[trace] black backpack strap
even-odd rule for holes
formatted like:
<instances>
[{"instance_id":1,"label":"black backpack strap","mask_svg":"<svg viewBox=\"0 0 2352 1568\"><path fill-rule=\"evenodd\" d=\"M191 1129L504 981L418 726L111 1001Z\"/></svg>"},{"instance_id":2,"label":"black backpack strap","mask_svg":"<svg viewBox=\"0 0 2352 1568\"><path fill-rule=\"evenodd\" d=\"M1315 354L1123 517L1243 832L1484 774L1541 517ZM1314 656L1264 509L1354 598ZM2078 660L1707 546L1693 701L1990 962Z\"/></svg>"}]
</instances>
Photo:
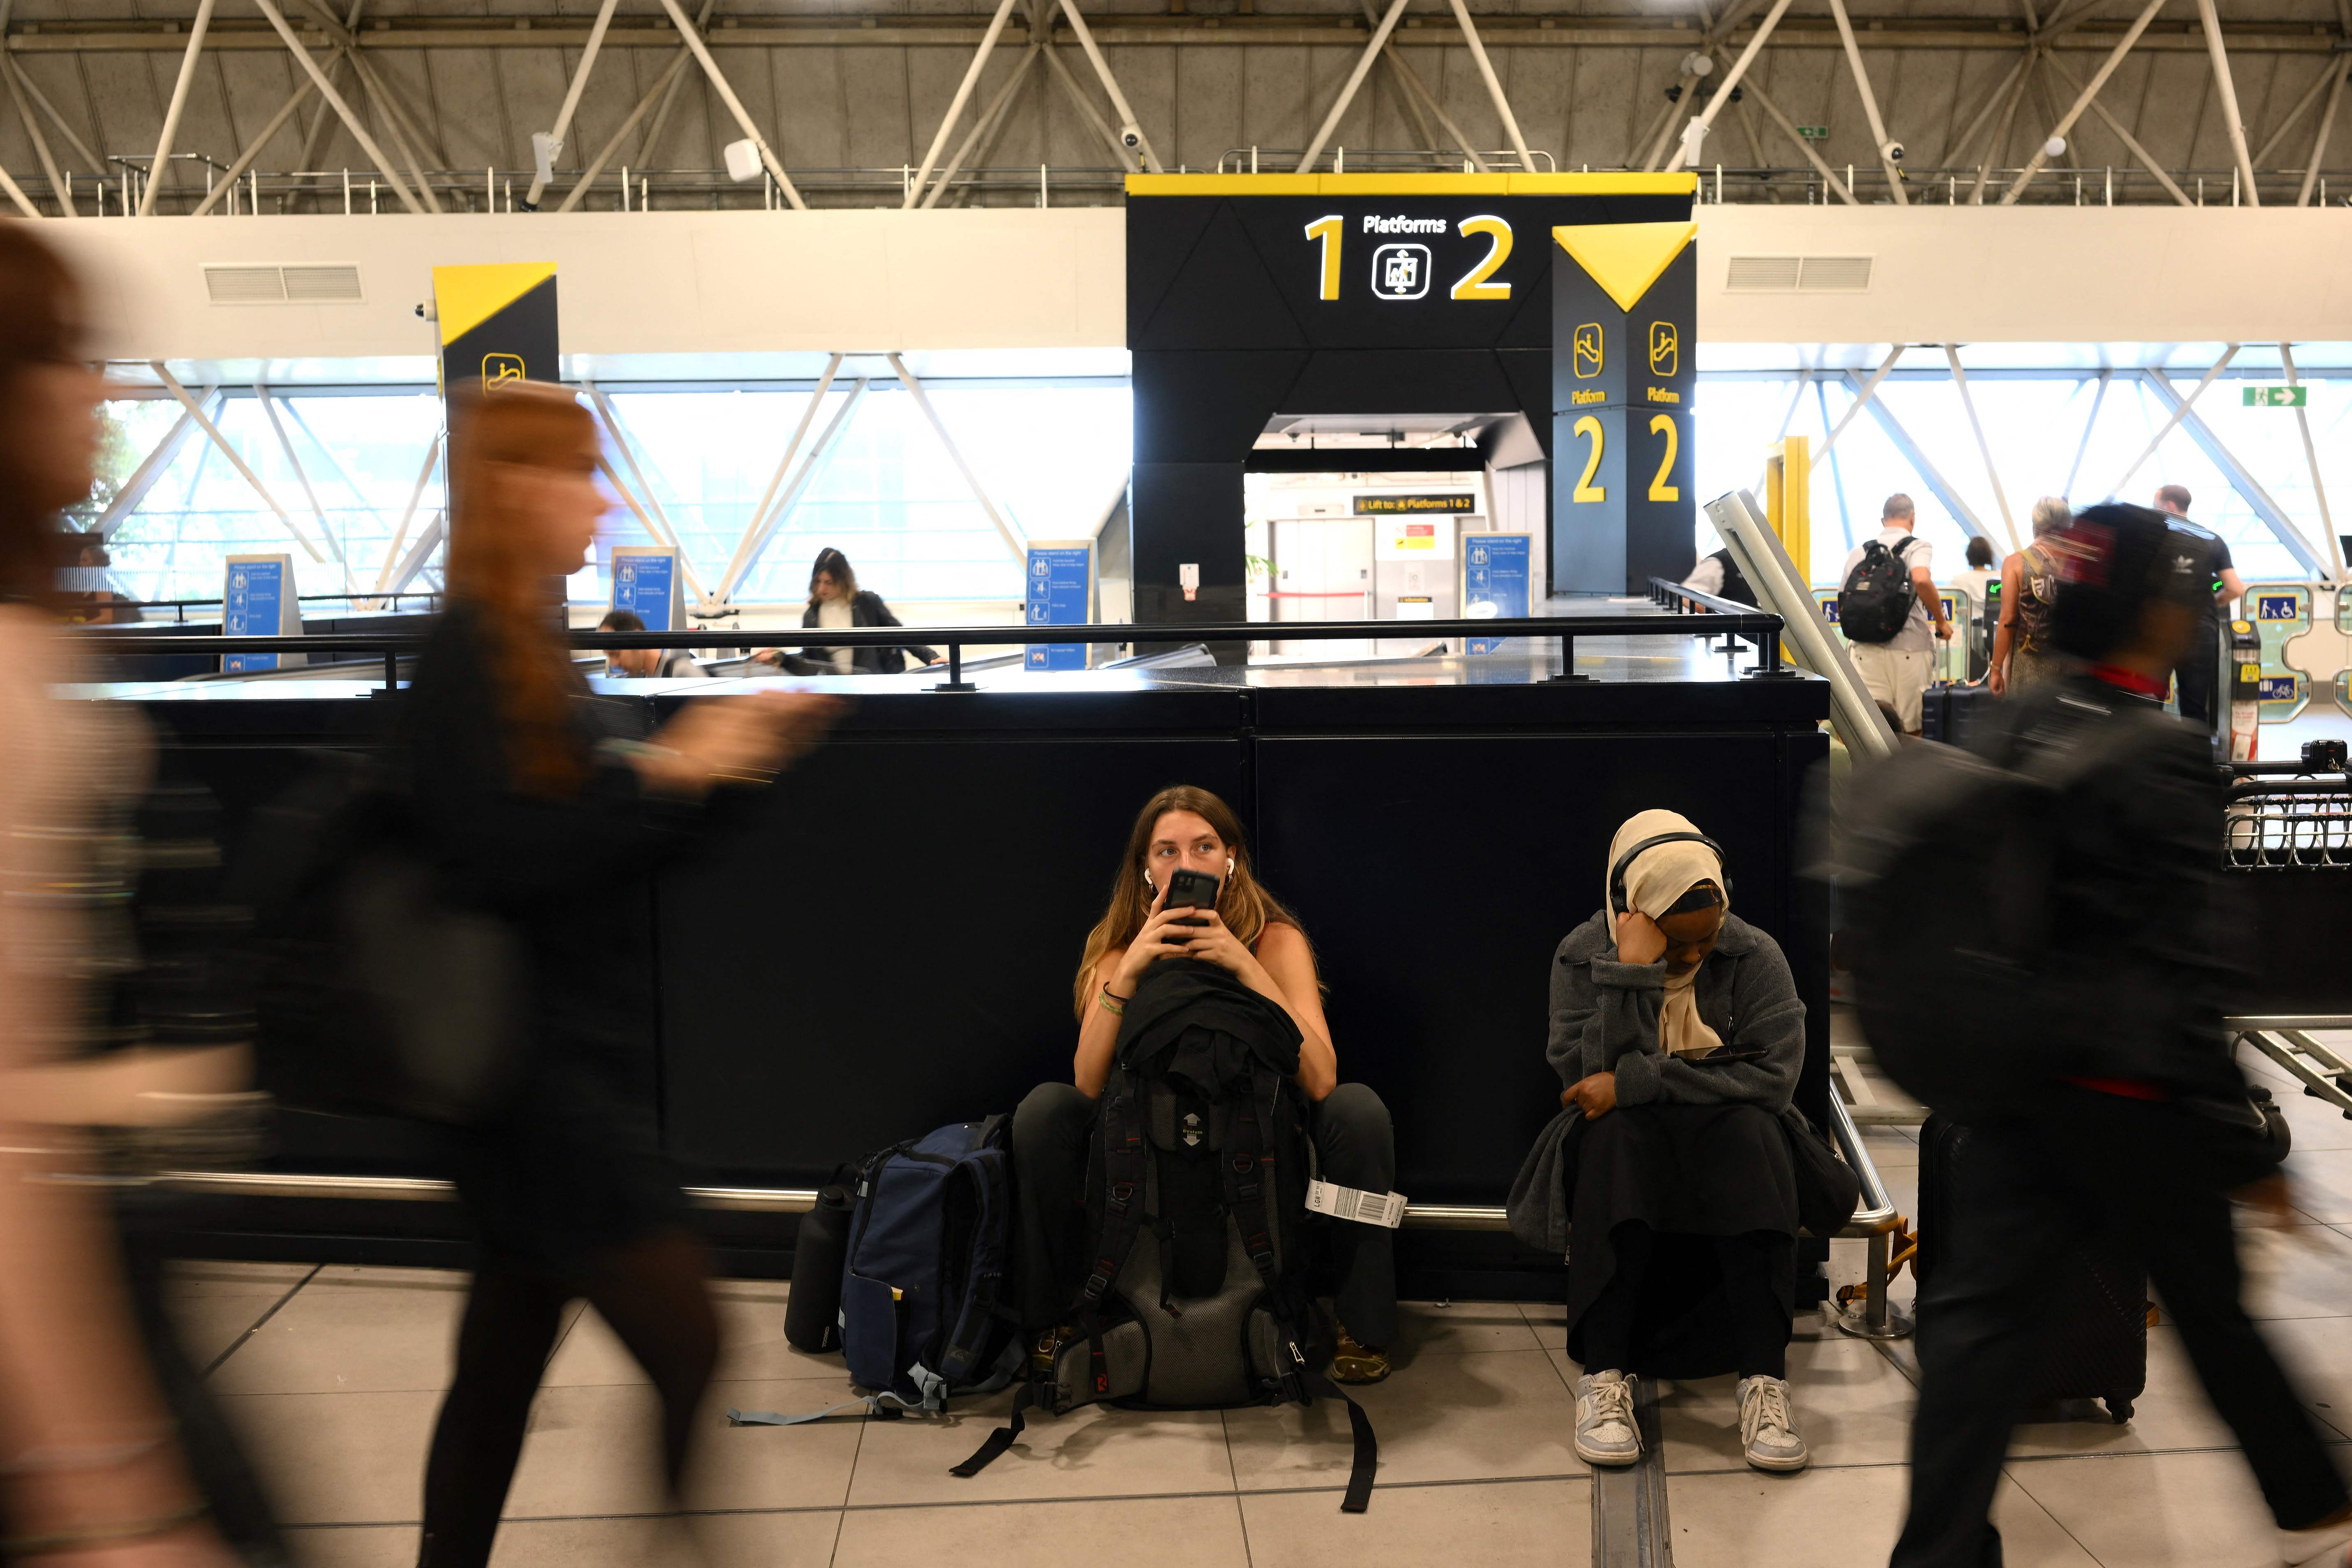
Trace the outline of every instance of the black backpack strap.
<instances>
[{"instance_id":1,"label":"black backpack strap","mask_svg":"<svg viewBox=\"0 0 2352 1568\"><path fill-rule=\"evenodd\" d=\"M1024 1380L1014 1397L1007 1424L992 1431L979 1448L969 1458L950 1469L950 1475L968 1479L976 1475L1009 1449L1025 1429L1025 1412L1036 1405L1034 1379Z\"/></svg>"},{"instance_id":2,"label":"black backpack strap","mask_svg":"<svg viewBox=\"0 0 2352 1568\"><path fill-rule=\"evenodd\" d=\"M1367 1510L1379 1459L1378 1440L1367 1413L1341 1388L1318 1373L1304 1373L1300 1375L1307 1392L1314 1396L1339 1399L1348 1406L1353 1448L1349 1478L1341 1507L1342 1512L1361 1513Z\"/></svg>"}]
</instances>

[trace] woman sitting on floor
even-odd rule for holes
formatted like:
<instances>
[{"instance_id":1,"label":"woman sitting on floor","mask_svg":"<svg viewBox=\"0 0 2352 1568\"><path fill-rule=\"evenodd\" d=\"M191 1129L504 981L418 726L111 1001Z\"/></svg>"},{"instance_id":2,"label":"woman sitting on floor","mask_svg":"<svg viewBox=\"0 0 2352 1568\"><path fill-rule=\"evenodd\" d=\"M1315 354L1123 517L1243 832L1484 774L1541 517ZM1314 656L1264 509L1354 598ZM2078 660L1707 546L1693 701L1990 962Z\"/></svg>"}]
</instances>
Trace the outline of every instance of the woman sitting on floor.
<instances>
[{"instance_id":1,"label":"woman sitting on floor","mask_svg":"<svg viewBox=\"0 0 2352 1568\"><path fill-rule=\"evenodd\" d=\"M1295 1081L1311 1106L1309 1128L1323 1180L1347 1187L1384 1194L1394 1184L1394 1139L1387 1108L1368 1086L1340 1083L1311 947L1296 918L1255 879L1238 821L1225 803L1207 790L1180 785L1161 790L1147 803L1134 824L1108 910L1088 936L1077 978L1076 1001L1080 1026L1071 1083L1041 1084L1018 1108L1011 1134L1022 1231L1017 1264L1024 1330L1050 1335L1066 1321L1092 1258L1085 1183L1098 1101L1111 1073L1124 1008L1147 970L1163 959L1189 958L1217 965L1286 1011L1302 1037ZM1351 1222L1332 1226L1339 1331L1331 1376L1340 1383L1372 1384L1387 1376L1397 1314L1391 1230ZM1205 874L1217 883L1214 909L1163 909L1171 877L1181 869Z\"/></svg>"},{"instance_id":2,"label":"woman sitting on floor","mask_svg":"<svg viewBox=\"0 0 2352 1568\"><path fill-rule=\"evenodd\" d=\"M1591 1465L1627 1466L1642 1453L1628 1372L1691 1378L1737 1369L1740 1436L1748 1464L1766 1470L1796 1470L1808 1462L1785 1383L1799 1215L1798 1176L1782 1121L1804 1058L1804 1011L1786 961L1772 937L1729 914L1729 886L1718 847L1679 814L1652 809L1630 818L1612 842L1604 908L1559 943L1552 973L1549 1058L1566 1085L1560 1102L1583 1113L1572 1129L1568 1352L1587 1370L1577 1384L1576 1451ZM1736 1368L1721 1365L1726 1339Z\"/></svg>"}]
</instances>

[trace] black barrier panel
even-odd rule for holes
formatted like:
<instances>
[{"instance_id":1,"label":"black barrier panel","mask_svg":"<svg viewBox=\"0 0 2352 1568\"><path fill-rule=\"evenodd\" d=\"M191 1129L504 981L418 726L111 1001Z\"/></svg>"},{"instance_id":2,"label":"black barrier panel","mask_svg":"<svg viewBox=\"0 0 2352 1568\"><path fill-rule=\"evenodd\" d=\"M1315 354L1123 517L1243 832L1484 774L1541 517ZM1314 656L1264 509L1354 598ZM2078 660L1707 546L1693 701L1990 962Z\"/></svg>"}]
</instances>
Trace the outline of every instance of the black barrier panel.
<instances>
[{"instance_id":1,"label":"black barrier panel","mask_svg":"<svg viewBox=\"0 0 2352 1568\"><path fill-rule=\"evenodd\" d=\"M1727 848L1738 914L1785 941L1798 926L1784 828L1802 768L1826 752L1824 741L1765 732L1664 735L1604 731L1577 734L1260 736L1256 748L1264 876L1300 915L1316 947L1342 1078L1369 1083L1397 1112L1400 1188L1419 1203L1495 1203L1507 1189L1533 1138L1558 1110L1560 1081L1547 1061L1549 971L1559 941L1601 908L1608 841L1624 818L1651 806L1682 811ZM1826 996L1806 998L1820 1026L1813 1054L1826 1058Z\"/></svg>"},{"instance_id":2,"label":"black barrier panel","mask_svg":"<svg viewBox=\"0 0 2352 1568\"><path fill-rule=\"evenodd\" d=\"M666 1130L677 1156L750 1184L816 1185L838 1163L949 1122L1011 1110L1036 1082L1068 1079L1076 1039L1071 988L1086 934L1103 910L1135 812L1160 786L1187 782L1215 791L1247 816L1250 793L1238 693L1130 696L1131 707L1160 710L1161 732L1119 737L1003 728L1005 699L964 704L971 728L893 734L863 729L897 720L937 723L942 699L928 694L867 700L842 737L804 762L755 826L723 857L667 878L658 893ZM761 911L777 907L828 912L776 921Z\"/></svg>"}]
</instances>

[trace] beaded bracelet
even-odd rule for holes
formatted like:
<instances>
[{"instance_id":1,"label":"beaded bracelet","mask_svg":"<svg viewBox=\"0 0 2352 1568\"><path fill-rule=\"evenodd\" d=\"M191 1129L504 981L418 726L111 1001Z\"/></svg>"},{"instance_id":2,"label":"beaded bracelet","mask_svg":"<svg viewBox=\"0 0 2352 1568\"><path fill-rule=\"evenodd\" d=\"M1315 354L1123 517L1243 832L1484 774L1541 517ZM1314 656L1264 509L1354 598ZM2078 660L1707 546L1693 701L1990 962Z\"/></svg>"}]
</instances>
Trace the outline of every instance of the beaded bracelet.
<instances>
[{"instance_id":1,"label":"beaded bracelet","mask_svg":"<svg viewBox=\"0 0 2352 1568\"><path fill-rule=\"evenodd\" d=\"M1115 1015L1123 1015L1125 1005L1133 997L1117 997L1109 989L1107 982L1098 996L1098 1005L1106 1011Z\"/></svg>"}]
</instances>

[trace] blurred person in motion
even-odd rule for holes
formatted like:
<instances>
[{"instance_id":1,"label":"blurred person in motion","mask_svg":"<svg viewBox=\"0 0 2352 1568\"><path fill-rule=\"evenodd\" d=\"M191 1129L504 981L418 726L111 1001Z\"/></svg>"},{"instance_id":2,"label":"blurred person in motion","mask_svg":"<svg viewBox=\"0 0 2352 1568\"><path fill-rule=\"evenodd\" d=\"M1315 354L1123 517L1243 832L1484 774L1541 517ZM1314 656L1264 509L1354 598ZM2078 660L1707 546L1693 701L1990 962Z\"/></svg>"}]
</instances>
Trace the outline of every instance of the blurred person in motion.
<instances>
[{"instance_id":1,"label":"blurred person in motion","mask_svg":"<svg viewBox=\"0 0 2352 1568\"><path fill-rule=\"evenodd\" d=\"M2274 1152L2246 1131L2247 1089L2221 1024L2223 974L2216 921L2223 802L2206 741L2191 728L2150 714L2210 604L2213 567L2200 538L2151 510L2112 503L2087 509L2043 541L2061 563L2053 622L2056 647L2083 664L2011 706L1978 749L1989 761L2050 780L2045 952L2008 987L2026 1044L1978 1054L1980 1106L1965 1113L1971 1158L1953 1167L1941 1255L1918 1307L1921 1393L1914 1419L1909 1516L1891 1560L1897 1568L1983 1568L2001 1563L2000 1541L1989 1518L2012 1427L2044 1347L2045 1292L2062 1258L2095 1226L2141 1255L2210 1400L2235 1434L2280 1529L2276 1559L2291 1565L2343 1563L2352 1535L2352 1500L2310 1416L2243 1307L2231 1203L2232 1189L2278 1212L2287 1202ZM1989 983L1955 967L1958 984Z\"/></svg>"},{"instance_id":2,"label":"blurred person in motion","mask_svg":"<svg viewBox=\"0 0 2352 1568\"><path fill-rule=\"evenodd\" d=\"M2032 512L2032 543L2002 563L2000 605L1992 649L1990 682L1995 695L2018 695L2053 679L2063 668L2053 639L2050 619L2057 590L2056 563L2043 541L2072 521L2070 503L2058 497L2042 497L2034 503Z\"/></svg>"},{"instance_id":3,"label":"blurred person in motion","mask_svg":"<svg viewBox=\"0 0 2352 1568\"><path fill-rule=\"evenodd\" d=\"M2219 536L2188 520L2192 501L2191 492L2180 484L2166 484L2158 489L2153 499L2155 508L2173 521L2173 524L2204 542L2211 556L2210 595L2200 601L2197 629L2176 667L2178 706L2181 717L2210 732L2217 723L2215 695L2219 678L2221 623L2231 616L2244 590L2243 581L2235 571L2229 547Z\"/></svg>"},{"instance_id":4,"label":"blurred person in motion","mask_svg":"<svg viewBox=\"0 0 2352 1568\"><path fill-rule=\"evenodd\" d=\"M242 1087L241 1072L223 1078L217 1056L174 1076L158 1053L99 1051L112 1033L102 982L133 966L120 906L127 879L122 823L145 790L151 748L129 716L103 703L52 701L51 688L86 678L60 632L59 568L69 565L58 513L89 494L99 440L100 376L76 358L83 299L66 268L23 224L0 222L0 1562L66 1562L82 1568L214 1568L284 1560L270 1526L239 1502L238 1548L225 1545L207 1481L229 1439L201 1412L179 1408L144 1352L142 1331L154 1317L128 1296L122 1248L110 1217L90 1123L120 1128L159 1091L208 1096Z\"/></svg>"},{"instance_id":5,"label":"blurred person in motion","mask_svg":"<svg viewBox=\"0 0 2352 1568\"><path fill-rule=\"evenodd\" d=\"M829 547L821 550L814 564L802 624L805 628L858 628L903 626L878 594L860 588L854 571L840 550ZM911 644L902 647L828 647L804 645L797 656L788 656L774 648L761 649L752 656L752 661L815 675L891 674L902 672L908 658L924 666L943 662L935 648Z\"/></svg>"},{"instance_id":6,"label":"blurred person in motion","mask_svg":"<svg viewBox=\"0 0 2352 1568\"><path fill-rule=\"evenodd\" d=\"M527 383L459 403L451 412L453 515L446 605L422 654L401 721L425 842L458 900L504 919L521 939L530 972L521 1082L501 1112L448 1135L452 1173L479 1233L480 1253L425 1476L421 1563L430 1568L477 1568L488 1561L541 1376L568 1301L585 1296L645 1369L661 1401L665 1477L675 1497L719 1344L705 1247L690 1231L677 1177L658 1146L645 987L632 921L612 920L612 909L643 903L655 871L708 832L722 784L763 783L822 731L835 705L806 694L692 700L646 743L604 735L560 634L562 580L581 568L608 500L596 482L597 437L591 416L567 392Z\"/></svg>"},{"instance_id":7,"label":"blurred person in motion","mask_svg":"<svg viewBox=\"0 0 2352 1568\"><path fill-rule=\"evenodd\" d=\"M706 679L707 673L686 649L632 648L607 650L606 675L612 678ZM641 616L629 609L609 610L597 624L599 632L642 633L647 629Z\"/></svg>"}]
</instances>

